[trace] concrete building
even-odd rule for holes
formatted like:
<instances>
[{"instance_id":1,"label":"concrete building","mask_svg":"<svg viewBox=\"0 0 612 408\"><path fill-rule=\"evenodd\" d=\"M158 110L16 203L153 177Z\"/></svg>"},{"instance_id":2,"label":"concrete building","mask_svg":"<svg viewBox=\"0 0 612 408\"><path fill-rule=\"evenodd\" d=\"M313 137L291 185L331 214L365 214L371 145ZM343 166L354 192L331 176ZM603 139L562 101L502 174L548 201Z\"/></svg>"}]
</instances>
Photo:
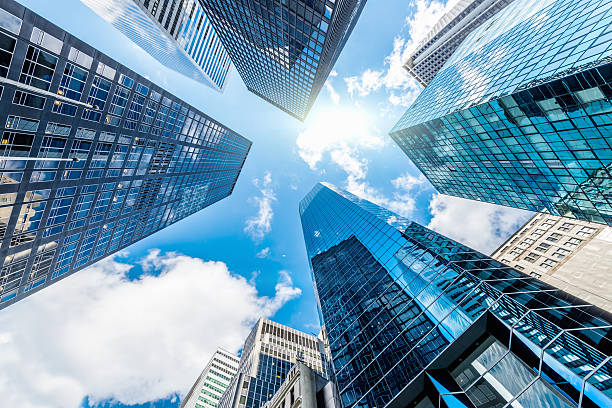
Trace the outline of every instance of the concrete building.
<instances>
[{"instance_id":1,"label":"concrete building","mask_svg":"<svg viewBox=\"0 0 612 408\"><path fill-rule=\"evenodd\" d=\"M218 348L190 390L181 403L180 408L213 408L217 407L219 401L235 375L237 371L240 360L237 356L221 348Z\"/></svg>"},{"instance_id":2,"label":"concrete building","mask_svg":"<svg viewBox=\"0 0 612 408\"><path fill-rule=\"evenodd\" d=\"M83 3L116 28L141 48L165 66L195 80L205 84L219 91L223 91L231 66L231 61L227 53L198 0L166 0L161 2L157 0L82 0Z\"/></svg>"},{"instance_id":3,"label":"concrete building","mask_svg":"<svg viewBox=\"0 0 612 408\"><path fill-rule=\"evenodd\" d=\"M231 194L250 148L251 142L170 93L12 0L5 0L0 5L0 171L0 308L5 307L113 253L226 197Z\"/></svg>"},{"instance_id":4,"label":"concrete building","mask_svg":"<svg viewBox=\"0 0 612 408\"><path fill-rule=\"evenodd\" d=\"M492 257L518 270L535 277L608 311L612 311L612 227L580 220L573 220L548 214L537 214L506 241L493 253Z\"/></svg>"},{"instance_id":5,"label":"concrete building","mask_svg":"<svg viewBox=\"0 0 612 408\"><path fill-rule=\"evenodd\" d=\"M302 362L298 361L293 366L287 375L285 380L271 400L270 399L262 408L342 408L340 404L336 388L334 383L318 374Z\"/></svg>"},{"instance_id":6,"label":"concrete building","mask_svg":"<svg viewBox=\"0 0 612 408\"><path fill-rule=\"evenodd\" d=\"M299 361L306 365L320 376L325 377L327 372L323 355L323 346L318 338L264 318L260 318L245 341L237 374L219 402L219 408L260 408L274 396L286 379L292 367Z\"/></svg>"},{"instance_id":7,"label":"concrete building","mask_svg":"<svg viewBox=\"0 0 612 408\"><path fill-rule=\"evenodd\" d=\"M403 66L421 85L426 86L433 78L465 38L474 30L509 4L515 0L462 0L441 18L410 55Z\"/></svg>"}]
</instances>

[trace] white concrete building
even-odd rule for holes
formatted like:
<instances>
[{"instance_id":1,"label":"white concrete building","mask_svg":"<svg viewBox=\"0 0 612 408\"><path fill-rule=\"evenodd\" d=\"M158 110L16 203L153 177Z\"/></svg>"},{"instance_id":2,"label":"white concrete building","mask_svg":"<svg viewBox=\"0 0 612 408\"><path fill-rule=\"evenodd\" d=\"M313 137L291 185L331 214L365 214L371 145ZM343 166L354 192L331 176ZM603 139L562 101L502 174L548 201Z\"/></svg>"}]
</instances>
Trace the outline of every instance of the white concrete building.
<instances>
[{"instance_id":1,"label":"white concrete building","mask_svg":"<svg viewBox=\"0 0 612 408\"><path fill-rule=\"evenodd\" d=\"M213 408L217 407L219 401L235 375L237 371L240 359L233 354L221 348L218 348L211 359L202 372L193 386L180 405L181 408Z\"/></svg>"}]
</instances>

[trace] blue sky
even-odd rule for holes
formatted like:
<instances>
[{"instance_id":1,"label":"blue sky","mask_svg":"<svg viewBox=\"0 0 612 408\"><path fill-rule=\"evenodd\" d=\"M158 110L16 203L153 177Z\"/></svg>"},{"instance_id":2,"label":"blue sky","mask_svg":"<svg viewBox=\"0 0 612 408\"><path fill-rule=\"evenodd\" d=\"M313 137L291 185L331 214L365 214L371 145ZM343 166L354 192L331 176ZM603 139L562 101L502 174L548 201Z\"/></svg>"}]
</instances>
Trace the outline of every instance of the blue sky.
<instances>
[{"instance_id":1,"label":"blue sky","mask_svg":"<svg viewBox=\"0 0 612 408\"><path fill-rule=\"evenodd\" d=\"M223 95L166 69L77 0L19 0L24 5L165 88L254 142L233 195L135 244L121 254L75 274L0 313L0 388L7 406L65 407L98 406L174 407L190 387L217 345L237 351L254 320L261 314L306 332L318 333L317 314L298 212L298 202L317 182L326 180L485 252L490 252L530 216L527 212L438 195L386 134L421 89L400 67L406 53L445 11L445 0L370 0L306 121L302 123L248 92L234 69Z\"/></svg>"}]
</instances>

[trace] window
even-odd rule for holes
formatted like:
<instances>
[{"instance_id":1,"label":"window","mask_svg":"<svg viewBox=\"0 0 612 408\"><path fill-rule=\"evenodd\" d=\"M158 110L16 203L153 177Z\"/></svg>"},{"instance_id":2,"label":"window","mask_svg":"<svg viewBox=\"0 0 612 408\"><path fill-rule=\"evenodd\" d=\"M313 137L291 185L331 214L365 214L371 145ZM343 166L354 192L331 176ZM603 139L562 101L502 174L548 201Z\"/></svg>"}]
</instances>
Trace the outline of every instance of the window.
<instances>
[{"instance_id":1,"label":"window","mask_svg":"<svg viewBox=\"0 0 612 408\"><path fill-rule=\"evenodd\" d=\"M124 74L120 74L118 81L120 84L125 86L130 89L132 88L134 84L134 80L126 75Z\"/></svg>"},{"instance_id":2,"label":"window","mask_svg":"<svg viewBox=\"0 0 612 408\"><path fill-rule=\"evenodd\" d=\"M549 270L553 268L557 263L558 262L547 258L540 264L540 266L547 270Z\"/></svg>"},{"instance_id":3,"label":"window","mask_svg":"<svg viewBox=\"0 0 612 408\"><path fill-rule=\"evenodd\" d=\"M19 82L45 90L49 90L50 85L57 62L57 57L54 56L33 46L29 46L24 61L20 77Z\"/></svg>"},{"instance_id":4,"label":"window","mask_svg":"<svg viewBox=\"0 0 612 408\"><path fill-rule=\"evenodd\" d=\"M43 109L46 98L42 97L29 93L17 90L16 89L13 100L13 104L15 104L29 107L42 110Z\"/></svg>"},{"instance_id":5,"label":"window","mask_svg":"<svg viewBox=\"0 0 612 408\"><path fill-rule=\"evenodd\" d=\"M527 238L523 240L519 245L524 247L528 247L535 242L533 239L532 239Z\"/></svg>"},{"instance_id":6,"label":"window","mask_svg":"<svg viewBox=\"0 0 612 408\"><path fill-rule=\"evenodd\" d=\"M545 234L545 230L539 228L537 229L533 232L530 234L533 236L540 237L544 232Z\"/></svg>"},{"instance_id":7,"label":"window","mask_svg":"<svg viewBox=\"0 0 612 408\"><path fill-rule=\"evenodd\" d=\"M108 66L101 62L100 61L96 70L96 73L103 76L112 81L114 79L116 72L116 70Z\"/></svg>"},{"instance_id":8,"label":"window","mask_svg":"<svg viewBox=\"0 0 612 408\"><path fill-rule=\"evenodd\" d=\"M77 49L71 46L68 57L69 60L86 68L90 69L93 61L92 57Z\"/></svg>"},{"instance_id":9,"label":"window","mask_svg":"<svg viewBox=\"0 0 612 408\"><path fill-rule=\"evenodd\" d=\"M524 249L523 248L515 247L510 253L514 255L519 255L523 253L524 251Z\"/></svg>"},{"instance_id":10,"label":"window","mask_svg":"<svg viewBox=\"0 0 612 408\"><path fill-rule=\"evenodd\" d=\"M577 236L584 237L588 236L597 230L595 228L587 227L582 227L581 230L576 233Z\"/></svg>"},{"instance_id":11,"label":"window","mask_svg":"<svg viewBox=\"0 0 612 408\"><path fill-rule=\"evenodd\" d=\"M531 252L525 258L524 257L525 261L533 263L540 257L538 254Z\"/></svg>"},{"instance_id":12,"label":"window","mask_svg":"<svg viewBox=\"0 0 612 408\"><path fill-rule=\"evenodd\" d=\"M91 86L87 100L88 104L92 105L93 109L84 109L82 116L84 119L98 122L101 117L101 111L103 111L111 88L111 81L108 80L99 76L95 76Z\"/></svg>"},{"instance_id":13,"label":"window","mask_svg":"<svg viewBox=\"0 0 612 408\"><path fill-rule=\"evenodd\" d=\"M575 238L571 238L563 245L569 248L576 248L577 246L581 244L582 240Z\"/></svg>"},{"instance_id":14,"label":"window","mask_svg":"<svg viewBox=\"0 0 612 408\"><path fill-rule=\"evenodd\" d=\"M559 238L563 237L562 236L562 235L557 233L553 233L548 237L545 239L552 242L558 242Z\"/></svg>"},{"instance_id":15,"label":"window","mask_svg":"<svg viewBox=\"0 0 612 408\"><path fill-rule=\"evenodd\" d=\"M122 116L125 110L130 93L127 89L120 86L117 86L111 102L111 107L110 105L109 113L120 116Z\"/></svg>"},{"instance_id":16,"label":"window","mask_svg":"<svg viewBox=\"0 0 612 408\"><path fill-rule=\"evenodd\" d=\"M22 130L32 132L36 132L38 128L39 122L38 120L32 119L11 115L9 115L7 119L6 125L5 127L9 129Z\"/></svg>"},{"instance_id":17,"label":"window","mask_svg":"<svg viewBox=\"0 0 612 408\"><path fill-rule=\"evenodd\" d=\"M570 253L570 251L562 248L559 248L554 251L553 256L559 259L563 258L564 257L568 254Z\"/></svg>"},{"instance_id":18,"label":"window","mask_svg":"<svg viewBox=\"0 0 612 408\"><path fill-rule=\"evenodd\" d=\"M541 243L534 249L540 252L546 252L551 246L550 244L542 243Z\"/></svg>"},{"instance_id":19,"label":"window","mask_svg":"<svg viewBox=\"0 0 612 408\"><path fill-rule=\"evenodd\" d=\"M59 86L58 93L60 95L76 101L80 101L87 78L87 72L81 68L69 63L67 63ZM52 112L73 116L76 114L77 106L57 99L54 103Z\"/></svg>"},{"instance_id":20,"label":"window","mask_svg":"<svg viewBox=\"0 0 612 408\"><path fill-rule=\"evenodd\" d=\"M16 41L15 39L3 33L0 33L0 76L7 77L8 71L12 58L15 47Z\"/></svg>"},{"instance_id":21,"label":"window","mask_svg":"<svg viewBox=\"0 0 612 408\"><path fill-rule=\"evenodd\" d=\"M27 156L30 151L34 139L34 135L25 133L4 131L0 144L0 155L5 156Z\"/></svg>"}]
</instances>

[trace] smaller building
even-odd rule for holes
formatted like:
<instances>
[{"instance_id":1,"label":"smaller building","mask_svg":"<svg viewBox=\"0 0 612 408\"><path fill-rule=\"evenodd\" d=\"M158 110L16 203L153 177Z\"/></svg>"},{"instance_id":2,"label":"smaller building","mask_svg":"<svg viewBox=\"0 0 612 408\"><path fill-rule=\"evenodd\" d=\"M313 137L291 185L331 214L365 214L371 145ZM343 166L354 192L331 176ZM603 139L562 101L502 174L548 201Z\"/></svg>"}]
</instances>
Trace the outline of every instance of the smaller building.
<instances>
[{"instance_id":1,"label":"smaller building","mask_svg":"<svg viewBox=\"0 0 612 408\"><path fill-rule=\"evenodd\" d=\"M182 402L179 408L213 408L217 407L219 401L235 375L237 371L240 360L237 356L221 348L218 348Z\"/></svg>"},{"instance_id":2,"label":"smaller building","mask_svg":"<svg viewBox=\"0 0 612 408\"><path fill-rule=\"evenodd\" d=\"M539 214L532 218L493 253L492 257L516 269L546 282L586 301L611 312L612 310L612 227L580 220L573 220L549 214Z\"/></svg>"},{"instance_id":3,"label":"smaller building","mask_svg":"<svg viewBox=\"0 0 612 408\"><path fill-rule=\"evenodd\" d=\"M464 39L470 33L514 0L460 0L455 6L440 19L427 35L417 46L405 62L404 67L421 85L427 86Z\"/></svg>"},{"instance_id":4,"label":"smaller building","mask_svg":"<svg viewBox=\"0 0 612 408\"><path fill-rule=\"evenodd\" d=\"M298 361L289 372L284 382L280 387L272 399L265 404L262 408L341 408L335 384L318 374L303 363Z\"/></svg>"}]
</instances>

